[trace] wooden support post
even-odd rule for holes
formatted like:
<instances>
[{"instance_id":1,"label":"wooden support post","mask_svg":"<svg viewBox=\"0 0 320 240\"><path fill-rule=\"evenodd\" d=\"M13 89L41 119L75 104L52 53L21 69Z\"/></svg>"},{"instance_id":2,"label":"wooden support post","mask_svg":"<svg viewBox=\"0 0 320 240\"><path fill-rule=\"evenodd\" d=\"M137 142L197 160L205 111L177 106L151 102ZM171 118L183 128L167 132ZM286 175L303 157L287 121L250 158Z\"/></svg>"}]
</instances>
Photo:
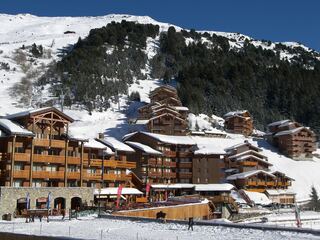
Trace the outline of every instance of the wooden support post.
<instances>
[{"instance_id":1,"label":"wooden support post","mask_svg":"<svg viewBox=\"0 0 320 240\"><path fill-rule=\"evenodd\" d=\"M68 153L69 141L70 140L66 139L65 144L65 160L64 164L65 168L64 175L64 187L67 187L67 182L68 166Z\"/></svg>"},{"instance_id":2,"label":"wooden support post","mask_svg":"<svg viewBox=\"0 0 320 240\"><path fill-rule=\"evenodd\" d=\"M83 168L84 152L84 144L85 143L81 142L81 152L80 167L80 187L84 186L83 185Z\"/></svg>"},{"instance_id":3,"label":"wooden support post","mask_svg":"<svg viewBox=\"0 0 320 240\"><path fill-rule=\"evenodd\" d=\"M13 184L14 168L15 158L15 151L16 139L16 135L14 135L13 138L12 143L12 147L11 162L11 168L10 181L10 185L12 188Z\"/></svg>"},{"instance_id":4,"label":"wooden support post","mask_svg":"<svg viewBox=\"0 0 320 240\"><path fill-rule=\"evenodd\" d=\"M34 148L34 138L32 137L30 157L30 163L29 178L29 187L32 187L33 177L33 164Z\"/></svg>"}]
</instances>

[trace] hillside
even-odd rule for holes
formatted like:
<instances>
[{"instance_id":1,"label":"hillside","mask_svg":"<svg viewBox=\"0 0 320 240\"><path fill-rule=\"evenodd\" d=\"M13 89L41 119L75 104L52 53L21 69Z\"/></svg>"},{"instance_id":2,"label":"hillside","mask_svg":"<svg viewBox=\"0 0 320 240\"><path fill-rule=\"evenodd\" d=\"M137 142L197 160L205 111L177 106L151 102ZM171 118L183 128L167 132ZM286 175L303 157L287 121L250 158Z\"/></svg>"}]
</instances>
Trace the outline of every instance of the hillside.
<instances>
[{"instance_id":1,"label":"hillside","mask_svg":"<svg viewBox=\"0 0 320 240\"><path fill-rule=\"evenodd\" d=\"M252 112L258 126L261 130L266 122L287 117L294 118L319 130L319 80L319 53L297 43L277 43L255 40L242 34L217 32L198 32L186 30L164 23L160 23L148 17L120 15L111 15L99 17L38 17L30 15L0 15L2 26L0 30L0 115L21 111L22 109L39 107L43 105L54 105L59 107L64 94L65 112L78 120L71 127L72 135L93 138L100 132L120 138L125 133L136 130L135 126L128 124L127 120L142 103L130 101L130 94L138 91L142 102L149 102L148 92L164 82L169 82L177 86L182 100L198 116L190 115L190 126L198 125L200 129L215 127L211 124L216 120L219 126L219 116L229 110L246 108ZM296 180L293 184L293 189L297 191L299 199L307 198L312 184L319 188L320 177L313 171L320 167L319 158L306 162L296 162L279 154L264 141L253 142L264 148L264 152L274 166ZM230 135L228 137L245 140L242 136ZM123 19L133 24L121 24ZM105 26L113 21L110 28ZM97 58L91 53L98 53ZM108 32L106 36L100 33Z\"/></svg>"}]
</instances>

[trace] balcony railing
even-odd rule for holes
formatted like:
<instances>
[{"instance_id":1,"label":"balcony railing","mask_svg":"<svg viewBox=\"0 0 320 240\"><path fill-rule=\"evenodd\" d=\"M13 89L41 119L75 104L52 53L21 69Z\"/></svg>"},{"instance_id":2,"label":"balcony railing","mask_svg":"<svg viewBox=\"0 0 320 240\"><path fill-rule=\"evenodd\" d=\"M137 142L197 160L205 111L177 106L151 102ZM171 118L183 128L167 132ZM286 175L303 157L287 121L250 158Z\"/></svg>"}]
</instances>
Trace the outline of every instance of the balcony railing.
<instances>
[{"instance_id":1,"label":"balcony railing","mask_svg":"<svg viewBox=\"0 0 320 240\"><path fill-rule=\"evenodd\" d=\"M176 157L177 155L175 151L165 151L163 152L166 157Z\"/></svg>"},{"instance_id":2,"label":"balcony railing","mask_svg":"<svg viewBox=\"0 0 320 240\"><path fill-rule=\"evenodd\" d=\"M64 171L33 171L33 178L46 179L63 179L64 177Z\"/></svg>"},{"instance_id":3,"label":"balcony railing","mask_svg":"<svg viewBox=\"0 0 320 240\"><path fill-rule=\"evenodd\" d=\"M85 173L84 176L85 179L90 180L101 180L102 178L101 173Z\"/></svg>"},{"instance_id":4,"label":"balcony railing","mask_svg":"<svg viewBox=\"0 0 320 240\"><path fill-rule=\"evenodd\" d=\"M179 178L192 178L192 172L179 172L178 174Z\"/></svg>"},{"instance_id":5,"label":"balcony railing","mask_svg":"<svg viewBox=\"0 0 320 240\"><path fill-rule=\"evenodd\" d=\"M131 180L131 176L130 175L122 174L116 174L108 173L103 175L103 180L116 181L126 181Z\"/></svg>"},{"instance_id":6,"label":"balcony railing","mask_svg":"<svg viewBox=\"0 0 320 240\"><path fill-rule=\"evenodd\" d=\"M35 138L34 140L34 144L35 146L50 147L48 146L55 148L65 148L65 142L64 140L46 139L39 139Z\"/></svg>"},{"instance_id":7,"label":"balcony railing","mask_svg":"<svg viewBox=\"0 0 320 240\"><path fill-rule=\"evenodd\" d=\"M25 179L29 178L29 170L14 170L13 177L16 178L21 178ZM9 176L9 173L6 174Z\"/></svg>"},{"instance_id":8,"label":"balcony railing","mask_svg":"<svg viewBox=\"0 0 320 240\"><path fill-rule=\"evenodd\" d=\"M179 164L179 168L192 168L192 162L180 162Z\"/></svg>"},{"instance_id":9,"label":"balcony railing","mask_svg":"<svg viewBox=\"0 0 320 240\"><path fill-rule=\"evenodd\" d=\"M67 178L69 179L73 179L77 180L80 179L80 172L67 172Z\"/></svg>"},{"instance_id":10,"label":"balcony railing","mask_svg":"<svg viewBox=\"0 0 320 240\"><path fill-rule=\"evenodd\" d=\"M30 160L30 154L28 153L15 153L14 156L14 160L17 161L29 162ZM11 154L8 154L10 158L11 160Z\"/></svg>"},{"instance_id":11,"label":"balcony railing","mask_svg":"<svg viewBox=\"0 0 320 240\"><path fill-rule=\"evenodd\" d=\"M64 164L65 160L65 156L57 155L46 155L34 154L33 159L34 162L43 163L49 163Z\"/></svg>"},{"instance_id":12,"label":"balcony railing","mask_svg":"<svg viewBox=\"0 0 320 240\"><path fill-rule=\"evenodd\" d=\"M161 178L162 176L162 172L148 172L148 177L154 178L158 178L156 177Z\"/></svg>"},{"instance_id":13,"label":"balcony railing","mask_svg":"<svg viewBox=\"0 0 320 240\"><path fill-rule=\"evenodd\" d=\"M163 175L164 178L176 178L176 173L174 172L164 172Z\"/></svg>"},{"instance_id":14,"label":"balcony railing","mask_svg":"<svg viewBox=\"0 0 320 240\"><path fill-rule=\"evenodd\" d=\"M163 166L170 167L176 167L176 162L173 162L169 161L171 162L165 161L163 162Z\"/></svg>"}]
</instances>

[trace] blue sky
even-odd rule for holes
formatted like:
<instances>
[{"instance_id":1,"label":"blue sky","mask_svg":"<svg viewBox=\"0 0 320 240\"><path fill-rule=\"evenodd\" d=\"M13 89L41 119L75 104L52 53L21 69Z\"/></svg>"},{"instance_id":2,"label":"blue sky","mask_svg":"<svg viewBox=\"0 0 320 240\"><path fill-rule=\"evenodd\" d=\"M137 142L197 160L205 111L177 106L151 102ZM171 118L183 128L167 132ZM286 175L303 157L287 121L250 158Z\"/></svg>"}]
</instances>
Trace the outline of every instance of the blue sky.
<instances>
[{"instance_id":1,"label":"blue sky","mask_svg":"<svg viewBox=\"0 0 320 240\"><path fill-rule=\"evenodd\" d=\"M266 1L258 0L161 0L0 0L0 12L10 14L25 13L29 13L42 16L92 16L103 15L113 13L122 13L136 15L147 15L159 21L167 22L190 29L193 28L199 30L212 30L244 33L257 39L265 39L275 41L298 41L320 52L320 0L306 0L302 1L294 0L270 0Z\"/></svg>"}]
</instances>

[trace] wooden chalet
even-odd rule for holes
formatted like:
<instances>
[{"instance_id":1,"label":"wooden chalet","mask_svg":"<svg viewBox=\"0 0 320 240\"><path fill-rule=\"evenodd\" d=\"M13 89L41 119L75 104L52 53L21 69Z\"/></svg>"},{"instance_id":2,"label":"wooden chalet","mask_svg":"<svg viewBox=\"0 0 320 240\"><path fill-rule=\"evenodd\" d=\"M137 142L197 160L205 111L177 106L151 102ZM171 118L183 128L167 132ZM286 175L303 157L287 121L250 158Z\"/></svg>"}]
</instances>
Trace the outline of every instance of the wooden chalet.
<instances>
[{"instance_id":1,"label":"wooden chalet","mask_svg":"<svg viewBox=\"0 0 320 240\"><path fill-rule=\"evenodd\" d=\"M138 177L142 180L143 185L149 184L162 183L166 183L170 182L174 175L172 172L173 168L176 168L176 162L170 161L165 157L163 153L148 146L144 144L130 141L125 141L128 145L135 149L135 153L129 157L129 160L136 161L136 167L133 171L136 175Z\"/></svg>"},{"instance_id":2,"label":"wooden chalet","mask_svg":"<svg viewBox=\"0 0 320 240\"><path fill-rule=\"evenodd\" d=\"M285 120L281 121L275 122L268 125L268 129L269 131L267 135L268 140L274 145L279 148L280 151L291 158L299 160L304 159L309 159L313 157L313 152L316 151L316 136L314 132L310 129L306 127L304 127L300 124L289 120Z\"/></svg>"},{"instance_id":3,"label":"wooden chalet","mask_svg":"<svg viewBox=\"0 0 320 240\"><path fill-rule=\"evenodd\" d=\"M172 98L178 100L179 98L177 92L177 91L175 88L168 85L164 85L157 88L150 92L149 96L152 103L153 102L160 102L166 99ZM180 105L173 105L176 106L182 106Z\"/></svg>"},{"instance_id":4,"label":"wooden chalet","mask_svg":"<svg viewBox=\"0 0 320 240\"><path fill-rule=\"evenodd\" d=\"M183 107L177 93L176 89L170 86L161 86L152 91L150 94L151 103L147 104L138 109L139 114L137 124L143 124L147 125L148 132L170 135L187 135L187 126L188 128L187 118L189 111L188 107Z\"/></svg>"},{"instance_id":5,"label":"wooden chalet","mask_svg":"<svg viewBox=\"0 0 320 240\"><path fill-rule=\"evenodd\" d=\"M284 174L279 172L270 172L269 167L273 165L269 163L267 157L261 154L261 149L252 145L248 142L244 142L244 143L233 146L226 149L227 154L225 158L225 168L226 180L231 183L232 183L240 189L244 189L252 191L264 192L267 189L284 189L288 188L291 184L291 179Z\"/></svg>"},{"instance_id":6,"label":"wooden chalet","mask_svg":"<svg viewBox=\"0 0 320 240\"><path fill-rule=\"evenodd\" d=\"M230 132L238 134L242 134L246 136L250 136L252 134L253 130L253 122L252 118L250 114L247 110L242 110L244 111L240 111L230 112L224 115L225 124L225 130L229 131Z\"/></svg>"},{"instance_id":7,"label":"wooden chalet","mask_svg":"<svg viewBox=\"0 0 320 240\"><path fill-rule=\"evenodd\" d=\"M122 180L127 180L125 176L112 174L108 169L130 169L135 167L135 163L128 163L125 161L109 161L105 162L105 160L112 160L113 156L105 154L107 146L100 144L91 142L86 139L72 138L69 133L69 125L74 121L70 117L53 107L39 109L23 112L7 116L0 121L0 185L4 186L25 187L88 187L92 187L101 185L108 185L109 182L116 183ZM102 174L102 169L104 169L104 174Z\"/></svg>"},{"instance_id":8,"label":"wooden chalet","mask_svg":"<svg viewBox=\"0 0 320 240\"><path fill-rule=\"evenodd\" d=\"M181 118L174 114L167 112L166 112L159 115L157 115L149 119L149 120L147 124L148 131L154 133L170 135L186 135L187 128L188 124L187 121Z\"/></svg>"}]
</instances>

